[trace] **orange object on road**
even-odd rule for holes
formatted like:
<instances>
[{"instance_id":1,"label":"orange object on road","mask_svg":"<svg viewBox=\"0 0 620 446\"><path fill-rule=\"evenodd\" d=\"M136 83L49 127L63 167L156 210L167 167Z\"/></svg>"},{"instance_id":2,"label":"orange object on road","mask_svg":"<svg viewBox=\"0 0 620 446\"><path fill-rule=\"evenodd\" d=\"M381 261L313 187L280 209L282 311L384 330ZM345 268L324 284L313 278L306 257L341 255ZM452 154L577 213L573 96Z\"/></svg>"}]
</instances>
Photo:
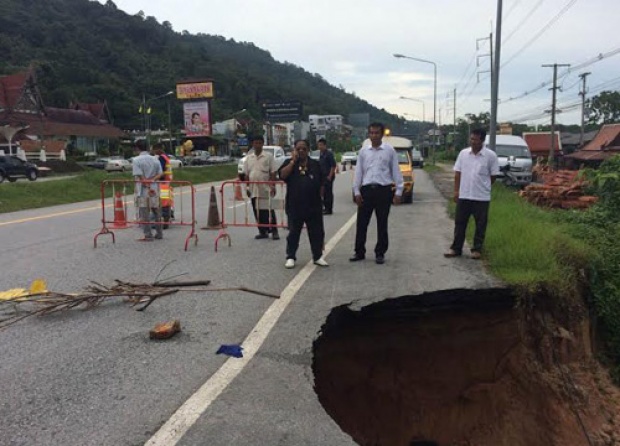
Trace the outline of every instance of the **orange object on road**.
<instances>
[{"instance_id":1,"label":"orange object on road","mask_svg":"<svg viewBox=\"0 0 620 446\"><path fill-rule=\"evenodd\" d=\"M121 191L116 191L114 199L114 219L112 227L118 229L126 228L128 227L126 219L125 209Z\"/></svg>"},{"instance_id":2,"label":"orange object on road","mask_svg":"<svg viewBox=\"0 0 620 446\"><path fill-rule=\"evenodd\" d=\"M222 224L220 219L215 190L214 186L211 186L211 190L209 207L208 212L207 226L200 229L222 229Z\"/></svg>"}]
</instances>

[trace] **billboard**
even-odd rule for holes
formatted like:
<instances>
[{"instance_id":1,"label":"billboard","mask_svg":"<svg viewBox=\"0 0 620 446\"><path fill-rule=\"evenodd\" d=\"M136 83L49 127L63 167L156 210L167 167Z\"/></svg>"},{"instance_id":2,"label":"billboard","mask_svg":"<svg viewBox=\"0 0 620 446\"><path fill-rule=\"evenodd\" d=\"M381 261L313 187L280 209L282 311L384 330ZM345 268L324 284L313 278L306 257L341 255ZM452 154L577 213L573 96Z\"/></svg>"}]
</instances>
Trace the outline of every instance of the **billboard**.
<instances>
[{"instance_id":1,"label":"billboard","mask_svg":"<svg viewBox=\"0 0 620 446\"><path fill-rule=\"evenodd\" d=\"M182 83L176 85L176 91L177 99L185 100L192 99L208 99L213 98L213 83L209 81L202 81L204 82Z\"/></svg>"},{"instance_id":2,"label":"billboard","mask_svg":"<svg viewBox=\"0 0 620 446\"><path fill-rule=\"evenodd\" d=\"M263 102L262 107L265 120L266 120L272 123L281 123L301 120L302 114L302 105L301 101L295 100L289 100L287 101L267 101Z\"/></svg>"},{"instance_id":3,"label":"billboard","mask_svg":"<svg viewBox=\"0 0 620 446\"><path fill-rule=\"evenodd\" d=\"M209 136L212 135L210 114L208 101L203 101L199 102L187 102L183 104L184 118L186 136L191 137Z\"/></svg>"}]
</instances>

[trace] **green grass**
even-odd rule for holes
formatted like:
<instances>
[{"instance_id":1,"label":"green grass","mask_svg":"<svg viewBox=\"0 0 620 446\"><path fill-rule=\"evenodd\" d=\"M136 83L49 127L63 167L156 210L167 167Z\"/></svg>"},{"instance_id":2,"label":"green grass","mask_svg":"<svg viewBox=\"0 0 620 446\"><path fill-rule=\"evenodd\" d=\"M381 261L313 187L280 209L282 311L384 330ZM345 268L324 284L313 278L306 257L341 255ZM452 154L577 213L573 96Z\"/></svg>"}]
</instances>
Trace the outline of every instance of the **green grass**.
<instances>
[{"instance_id":1,"label":"green grass","mask_svg":"<svg viewBox=\"0 0 620 446\"><path fill-rule=\"evenodd\" d=\"M102 171L88 171L72 178L43 182L28 182L21 180L13 184L4 184L0 186L0 213L11 212L22 210L91 200L99 198L101 182L105 180L131 179L131 173L117 174L108 174ZM174 171L174 181L189 181L195 184L237 178L237 165L211 166L187 169L178 169Z\"/></svg>"},{"instance_id":2,"label":"green grass","mask_svg":"<svg viewBox=\"0 0 620 446\"><path fill-rule=\"evenodd\" d=\"M443 169L439 166L438 165L424 164L423 170L429 173L432 173L437 172L442 170Z\"/></svg>"},{"instance_id":3,"label":"green grass","mask_svg":"<svg viewBox=\"0 0 620 446\"><path fill-rule=\"evenodd\" d=\"M566 293L572 294L578 289L579 277L579 270L587 266L593 254L587 244L572 237L569 223L562 223L554 212L531 205L520 198L514 190L498 184L493 187L492 201L490 206L489 219L485 241L485 257L492 273L509 284L532 289L539 289L541 285L559 295ZM474 228L473 219L468 228L468 240L472 243Z\"/></svg>"}]
</instances>

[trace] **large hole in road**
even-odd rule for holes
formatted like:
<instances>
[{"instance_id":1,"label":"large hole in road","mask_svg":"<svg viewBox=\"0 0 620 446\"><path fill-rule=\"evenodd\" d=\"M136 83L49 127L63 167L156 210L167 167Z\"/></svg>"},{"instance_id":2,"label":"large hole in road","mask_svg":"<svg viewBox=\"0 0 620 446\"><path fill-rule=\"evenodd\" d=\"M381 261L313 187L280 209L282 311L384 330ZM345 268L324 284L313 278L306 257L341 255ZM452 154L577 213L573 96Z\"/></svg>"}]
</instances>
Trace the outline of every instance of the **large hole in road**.
<instances>
[{"instance_id":1,"label":"large hole in road","mask_svg":"<svg viewBox=\"0 0 620 446\"><path fill-rule=\"evenodd\" d=\"M313 366L316 392L322 405L339 426L360 445L442 446L447 445L470 446L488 445L499 446L562 446L617 443L587 443L608 436L600 427L613 422L613 410L601 403L600 393L590 379L580 380L579 385L559 372L559 361L586 363L581 342L556 326L548 332L525 329L521 310L515 309L514 295L507 289L453 290L386 300L355 311L346 306L335 308L324 325L321 336L315 341Z\"/></svg>"}]
</instances>

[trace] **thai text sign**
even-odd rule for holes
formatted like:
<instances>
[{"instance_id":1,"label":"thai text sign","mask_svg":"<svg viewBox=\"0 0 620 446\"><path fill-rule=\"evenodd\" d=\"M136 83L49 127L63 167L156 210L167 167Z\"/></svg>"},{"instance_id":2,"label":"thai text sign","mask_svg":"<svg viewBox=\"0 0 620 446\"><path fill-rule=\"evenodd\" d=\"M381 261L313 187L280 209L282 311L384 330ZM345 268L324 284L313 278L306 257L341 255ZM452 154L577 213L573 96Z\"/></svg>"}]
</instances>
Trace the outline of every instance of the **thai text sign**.
<instances>
[{"instance_id":1,"label":"thai text sign","mask_svg":"<svg viewBox=\"0 0 620 446\"><path fill-rule=\"evenodd\" d=\"M213 98L213 82L197 82L195 83L184 83L176 85L176 91L177 99L192 99Z\"/></svg>"}]
</instances>

